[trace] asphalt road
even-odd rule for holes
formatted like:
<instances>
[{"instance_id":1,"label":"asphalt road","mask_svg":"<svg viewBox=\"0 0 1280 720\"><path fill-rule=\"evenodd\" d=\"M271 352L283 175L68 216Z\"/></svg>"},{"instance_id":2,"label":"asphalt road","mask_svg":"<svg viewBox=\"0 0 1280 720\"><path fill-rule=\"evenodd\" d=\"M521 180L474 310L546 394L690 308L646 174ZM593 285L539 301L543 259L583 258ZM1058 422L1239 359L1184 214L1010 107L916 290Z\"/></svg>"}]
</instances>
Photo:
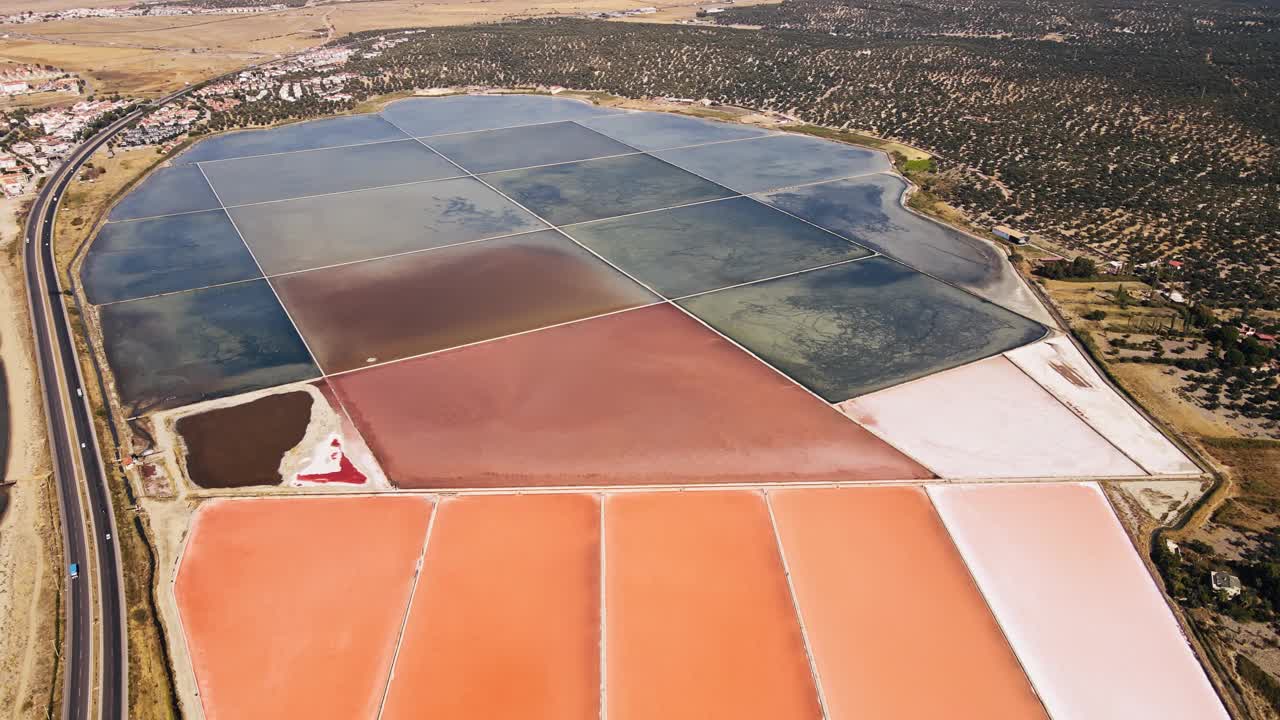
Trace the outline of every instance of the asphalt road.
<instances>
[{"instance_id":1,"label":"asphalt road","mask_svg":"<svg viewBox=\"0 0 1280 720\"><path fill-rule=\"evenodd\" d=\"M89 407L69 326L52 247L54 222L60 199L84 162L99 148L139 116L189 92L185 90L145 106L106 127L78 147L38 192L27 223L24 263L34 334L62 519L66 578L63 662L65 675L62 717L71 720L89 720L92 707L91 694L95 687L94 656L101 652L100 718L118 720L127 716L127 645L122 577L113 510ZM97 584L101 607L101 645L95 645L91 583ZM78 470L82 470L86 479L88 515L82 505ZM97 534L95 556L91 558L86 536L91 526ZM68 569L71 564L79 566L78 578L71 578Z\"/></svg>"},{"instance_id":2,"label":"asphalt road","mask_svg":"<svg viewBox=\"0 0 1280 720\"><path fill-rule=\"evenodd\" d=\"M52 248L53 221L60 198L86 158L135 117L131 115L108 127L76 149L65 164L46 181L34 204L28 221L24 259L36 348L62 516L65 563L79 565L78 578L66 574L64 645L65 678L62 717L77 720L87 720L90 716L95 651L102 650L101 717L114 720L125 716L126 641L124 635L123 593L113 511L94 433L89 405L80 390L83 385L63 303ZM97 583L102 610L102 645L95 648L91 583ZM77 461L87 480L88 516L82 506ZM87 535L91 526L97 534L96 557L90 557Z\"/></svg>"}]
</instances>

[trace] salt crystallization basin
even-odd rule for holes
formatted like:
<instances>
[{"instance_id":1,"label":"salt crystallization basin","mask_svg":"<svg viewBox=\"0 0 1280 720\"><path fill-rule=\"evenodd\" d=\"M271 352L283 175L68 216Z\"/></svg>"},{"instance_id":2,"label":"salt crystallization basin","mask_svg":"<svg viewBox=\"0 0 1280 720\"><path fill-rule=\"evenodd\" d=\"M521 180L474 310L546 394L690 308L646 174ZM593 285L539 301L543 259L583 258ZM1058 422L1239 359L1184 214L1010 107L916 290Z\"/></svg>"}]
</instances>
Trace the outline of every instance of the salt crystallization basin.
<instances>
[{"instance_id":1,"label":"salt crystallization basin","mask_svg":"<svg viewBox=\"0 0 1280 720\"><path fill-rule=\"evenodd\" d=\"M184 711L207 718L698 718L1225 718L1221 705L1095 481L1197 479L1200 470L1101 379L992 244L911 213L901 203L906 184L883 153L771 129L524 94L397 100L379 112L206 138L153 172L111 210L79 269L119 408L174 439L173 473L197 507L164 596L182 622L171 634ZM1107 616L1089 614L1095 565L1124 596ZM1052 588L1054 609L1031 588Z\"/></svg>"}]
</instances>

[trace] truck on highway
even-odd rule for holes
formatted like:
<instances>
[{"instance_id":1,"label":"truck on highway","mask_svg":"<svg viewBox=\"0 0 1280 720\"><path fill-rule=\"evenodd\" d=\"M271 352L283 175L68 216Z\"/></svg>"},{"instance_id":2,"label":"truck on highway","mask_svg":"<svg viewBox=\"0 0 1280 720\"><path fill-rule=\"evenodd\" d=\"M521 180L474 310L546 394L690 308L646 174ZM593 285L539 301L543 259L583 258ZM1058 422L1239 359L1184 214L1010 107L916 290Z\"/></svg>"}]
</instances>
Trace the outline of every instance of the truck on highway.
<instances>
[{"instance_id":1,"label":"truck on highway","mask_svg":"<svg viewBox=\"0 0 1280 720\"><path fill-rule=\"evenodd\" d=\"M76 579L78 576L78 563L71 563L69 567L69 574L71 579Z\"/></svg>"}]
</instances>

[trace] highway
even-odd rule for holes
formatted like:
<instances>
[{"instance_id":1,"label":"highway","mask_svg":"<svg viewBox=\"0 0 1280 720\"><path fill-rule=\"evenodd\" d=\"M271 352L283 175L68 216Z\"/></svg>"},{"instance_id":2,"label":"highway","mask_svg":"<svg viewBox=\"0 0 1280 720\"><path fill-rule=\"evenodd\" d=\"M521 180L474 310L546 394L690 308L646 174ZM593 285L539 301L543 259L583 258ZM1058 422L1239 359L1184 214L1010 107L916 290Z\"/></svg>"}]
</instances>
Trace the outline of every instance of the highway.
<instances>
[{"instance_id":1,"label":"highway","mask_svg":"<svg viewBox=\"0 0 1280 720\"><path fill-rule=\"evenodd\" d=\"M94 704L90 699L97 680L94 673L94 653L102 653L99 716L104 720L121 720L127 717L127 679L128 665L124 591L110 492L92 422L92 415L68 321L53 251L54 221L62 195L90 156L136 119L195 90L202 82L146 104L102 129L78 146L40 188L28 217L23 258L35 344L63 530L65 591L63 630L64 693L61 717L67 720L90 720ZM94 616L90 583L97 585L102 608L101 643L95 647L93 627ZM244 66L205 81L211 83L277 60ZM79 473L84 474L89 506L87 516L81 504ZM86 532L96 531L96 563L90 556ZM72 579L67 571L71 563L79 566L79 578Z\"/></svg>"},{"instance_id":2,"label":"highway","mask_svg":"<svg viewBox=\"0 0 1280 720\"><path fill-rule=\"evenodd\" d=\"M127 646L122 577L110 491L101 461L90 410L70 330L53 251L53 227L60 199L84 162L102 145L153 106L145 106L102 130L78 147L40 189L28 219L24 252L24 272L28 291L36 351L62 519L65 563L63 654L65 676L62 717L71 720L89 720L94 704L91 695L95 688L94 657L101 652L100 718L112 720L126 718ZM101 645L95 646L91 584L97 584L101 607ZM96 532L96 554L91 558L86 534ZM81 501L81 471L88 500L87 515ZM72 564L79 566L79 576L71 579L68 568ZM185 91L157 101L156 106L177 97Z\"/></svg>"}]
</instances>

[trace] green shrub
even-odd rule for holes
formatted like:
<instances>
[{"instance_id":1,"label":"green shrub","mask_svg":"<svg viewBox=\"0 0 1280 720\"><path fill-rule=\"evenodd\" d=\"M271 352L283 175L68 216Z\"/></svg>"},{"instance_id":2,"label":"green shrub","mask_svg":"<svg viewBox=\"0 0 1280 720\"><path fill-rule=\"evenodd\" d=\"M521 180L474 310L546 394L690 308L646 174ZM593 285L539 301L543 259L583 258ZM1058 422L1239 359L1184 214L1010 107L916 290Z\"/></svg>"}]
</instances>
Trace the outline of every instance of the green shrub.
<instances>
[{"instance_id":1,"label":"green shrub","mask_svg":"<svg viewBox=\"0 0 1280 720\"><path fill-rule=\"evenodd\" d=\"M936 164L933 158L928 158L924 159L912 160L906 161L903 165L904 173L927 172L934 172L936 169Z\"/></svg>"}]
</instances>

